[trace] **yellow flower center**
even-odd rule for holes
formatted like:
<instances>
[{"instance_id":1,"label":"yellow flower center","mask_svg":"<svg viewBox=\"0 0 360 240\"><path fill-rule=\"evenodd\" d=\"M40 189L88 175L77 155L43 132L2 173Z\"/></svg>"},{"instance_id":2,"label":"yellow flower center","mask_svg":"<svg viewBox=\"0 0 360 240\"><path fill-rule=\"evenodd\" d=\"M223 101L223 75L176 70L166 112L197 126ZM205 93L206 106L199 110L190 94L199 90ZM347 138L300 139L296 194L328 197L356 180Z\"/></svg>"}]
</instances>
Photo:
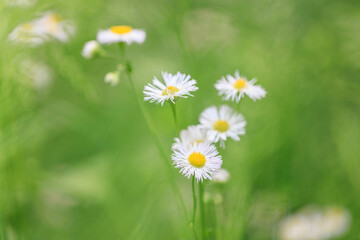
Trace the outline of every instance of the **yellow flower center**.
<instances>
[{"instance_id":1,"label":"yellow flower center","mask_svg":"<svg viewBox=\"0 0 360 240\"><path fill-rule=\"evenodd\" d=\"M48 16L47 21L46 23L49 31L54 34L59 31L59 22L62 21L62 17L60 15L56 14L50 14L52 15Z\"/></svg>"},{"instance_id":2,"label":"yellow flower center","mask_svg":"<svg viewBox=\"0 0 360 240\"><path fill-rule=\"evenodd\" d=\"M24 30L31 30L33 28L33 24L31 23L27 23L25 24L24 24L20 27Z\"/></svg>"},{"instance_id":3,"label":"yellow flower center","mask_svg":"<svg viewBox=\"0 0 360 240\"><path fill-rule=\"evenodd\" d=\"M225 132L229 129L229 125L227 121L221 120L219 120L215 122L213 128L214 126L214 129L220 132Z\"/></svg>"},{"instance_id":4,"label":"yellow flower center","mask_svg":"<svg viewBox=\"0 0 360 240\"><path fill-rule=\"evenodd\" d=\"M62 16L61 16L57 14L51 14L50 17L50 21L54 23L58 23L62 20Z\"/></svg>"},{"instance_id":5,"label":"yellow flower center","mask_svg":"<svg viewBox=\"0 0 360 240\"><path fill-rule=\"evenodd\" d=\"M32 23L28 23L21 25L21 26L17 34L17 37L20 39L28 40L31 39L32 32L33 28L34 27Z\"/></svg>"},{"instance_id":6,"label":"yellow flower center","mask_svg":"<svg viewBox=\"0 0 360 240\"><path fill-rule=\"evenodd\" d=\"M128 33L132 31L132 27L125 25L121 25L117 26L112 26L110 29L111 32L118 34L124 34Z\"/></svg>"},{"instance_id":7,"label":"yellow flower center","mask_svg":"<svg viewBox=\"0 0 360 240\"><path fill-rule=\"evenodd\" d=\"M165 88L162 93L162 96L169 95L173 95L180 90L176 87L172 86L169 86Z\"/></svg>"},{"instance_id":8,"label":"yellow flower center","mask_svg":"<svg viewBox=\"0 0 360 240\"><path fill-rule=\"evenodd\" d=\"M202 153L198 152L194 152L190 154L188 158L189 161L192 166L199 168L204 166L206 162L206 158L205 157Z\"/></svg>"},{"instance_id":9,"label":"yellow flower center","mask_svg":"<svg viewBox=\"0 0 360 240\"><path fill-rule=\"evenodd\" d=\"M339 207L335 207L331 208L329 211L328 209L328 214L330 215L337 216L341 216L343 214L343 210Z\"/></svg>"},{"instance_id":10,"label":"yellow flower center","mask_svg":"<svg viewBox=\"0 0 360 240\"><path fill-rule=\"evenodd\" d=\"M233 83L233 87L238 90L240 90L244 88L245 86L246 88L246 84L247 84L245 79L241 78L239 79L238 79Z\"/></svg>"}]
</instances>

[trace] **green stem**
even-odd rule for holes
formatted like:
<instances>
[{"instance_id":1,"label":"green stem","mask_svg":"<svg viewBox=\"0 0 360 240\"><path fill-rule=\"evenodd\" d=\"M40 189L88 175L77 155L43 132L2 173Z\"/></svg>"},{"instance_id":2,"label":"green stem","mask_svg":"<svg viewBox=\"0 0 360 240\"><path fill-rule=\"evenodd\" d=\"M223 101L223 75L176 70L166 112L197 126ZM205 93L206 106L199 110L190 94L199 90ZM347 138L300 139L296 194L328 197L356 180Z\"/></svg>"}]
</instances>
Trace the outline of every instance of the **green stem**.
<instances>
[{"instance_id":1,"label":"green stem","mask_svg":"<svg viewBox=\"0 0 360 240\"><path fill-rule=\"evenodd\" d=\"M109 53L104 50L102 50L100 51L98 56L105 58L110 58L112 59L123 60L117 56L113 55Z\"/></svg>"},{"instance_id":2,"label":"green stem","mask_svg":"<svg viewBox=\"0 0 360 240\"><path fill-rule=\"evenodd\" d=\"M120 51L123 61L123 63L126 67L125 72L130 85L138 104L145 120L150 131L153 139L163 160L164 164L166 167L169 180L172 189L177 198L182 209L183 209L184 215L187 221L189 219L185 203L175 182L174 176L171 170L168 159L168 155L165 150L162 144L161 139L153 122L150 116L146 110L136 90L136 88L131 76L131 69L126 59L125 52L125 46L124 42L119 44Z\"/></svg>"},{"instance_id":3,"label":"green stem","mask_svg":"<svg viewBox=\"0 0 360 240\"><path fill-rule=\"evenodd\" d=\"M204 183L200 182L199 183L199 194L200 210L201 220L201 224L202 240L206 240L205 227L205 213L203 196L204 194Z\"/></svg>"},{"instance_id":4,"label":"green stem","mask_svg":"<svg viewBox=\"0 0 360 240\"><path fill-rule=\"evenodd\" d=\"M195 189L195 176L193 176L192 181L192 186L193 202L193 208L192 223L191 223L194 235L196 240L198 239L197 236L195 228L196 213L197 207L197 201Z\"/></svg>"},{"instance_id":5,"label":"green stem","mask_svg":"<svg viewBox=\"0 0 360 240\"><path fill-rule=\"evenodd\" d=\"M172 111L174 120L177 133L178 134L180 134L179 126L178 124L176 110L176 105L175 103L169 102L171 106Z\"/></svg>"}]
</instances>

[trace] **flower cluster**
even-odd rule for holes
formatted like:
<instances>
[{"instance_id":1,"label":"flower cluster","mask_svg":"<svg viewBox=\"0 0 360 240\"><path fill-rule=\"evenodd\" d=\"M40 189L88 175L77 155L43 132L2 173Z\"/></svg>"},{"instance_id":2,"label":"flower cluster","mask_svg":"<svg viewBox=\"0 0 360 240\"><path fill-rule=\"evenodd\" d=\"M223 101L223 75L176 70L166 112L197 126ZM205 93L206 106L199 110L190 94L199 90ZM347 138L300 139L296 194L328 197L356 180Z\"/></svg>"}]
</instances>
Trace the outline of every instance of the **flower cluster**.
<instances>
[{"instance_id":1,"label":"flower cluster","mask_svg":"<svg viewBox=\"0 0 360 240\"><path fill-rule=\"evenodd\" d=\"M225 148L225 142L227 139L240 140L240 136L245 134L245 130L246 122L243 116L227 105L221 105L220 107L212 106L205 109L200 115L198 125L192 125L181 131L179 137L175 141L172 146L173 153L172 158L175 168L180 168L180 172L184 175L189 178L193 176L199 181L206 179L212 180L217 172L221 171L222 159L217 150L215 144L220 142L220 147ZM198 90L197 83L190 75L184 74L179 72L174 74L162 72L163 82L154 76L153 82L148 84L144 88L144 100L162 105L166 102L175 105L178 99L193 96L192 92ZM248 81L237 73L234 78L228 75L228 82L224 78L214 85L219 91L220 95L226 94L225 100L231 100L238 103L245 92L251 98L255 100L264 97L266 94L265 90L259 86L254 86L255 80ZM216 178L220 182L226 182L229 177L224 172L227 170L222 170L220 177Z\"/></svg>"},{"instance_id":2,"label":"flower cluster","mask_svg":"<svg viewBox=\"0 0 360 240\"><path fill-rule=\"evenodd\" d=\"M190 177L193 172L198 181L202 181L206 179L212 180L214 178L218 182L226 182L229 177L225 169L216 177L216 173L222 169L220 169L222 162L221 157L219 156L214 144L220 141L220 146L224 147L224 143L227 138L231 138L235 140L240 140L239 135L245 134L245 127L246 123L242 115L234 111L233 109L226 105L223 105L218 108L214 106L206 109L201 113L199 118L200 124L190 126L186 129L180 132L180 138L175 138L175 143L171 146L174 152L172 156L173 161L176 168L181 168L180 172L183 173L186 177ZM205 152L209 151L213 153L213 155L207 157ZM196 156L197 161L194 162L194 156ZM200 165L198 159L202 159ZM208 167L207 163L212 166L213 167ZM200 147L203 151L199 151Z\"/></svg>"},{"instance_id":3,"label":"flower cluster","mask_svg":"<svg viewBox=\"0 0 360 240\"><path fill-rule=\"evenodd\" d=\"M227 105L222 105L218 107L212 106L203 110L199 117L199 124L190 126L186 129L180 131L179 136L172 145L173 153L171 157L175 168L179 168L181 173L189 178L193 176L199 181L204 181L206 179L221 183L228 181L230 174L225 170L221 168L223 162L215 144L219 143L220 147L225 148L225 141L231 139L236 141L240 141L240 136L245 134L245 130L246 122L244 116ZM116 71L110 72L105 76L105 82L109 83L111 86L115 86L119 81L122 71L130 72L124 55L123 54L125 44L129 45L133 43L141 44L145 41L146 33L142 30L133 28L127 25L117 25L104 30L100 30L97 34L97 40L91 40L85 44L82 52L83 58L90 59L96 56L113 57L100 46L110 44L119 43L120 50L122 54L121 58L122 62ZM176 110L175 106L180 98L194 97L194 92L198 90L197 83L190 75L179 72L174 74L166 72L162 72L162 81L155 76L150 84L145 85L143 92L145 101L163 106L165 102L170 103L173 111L176 123ZM244 94L248 95L251 99L256 100L265 97L266 93L262 87L254 85L256 80L248 81L245 77L241 77L237 71L234 78L229 75L216 83L215 88L219 91L219 95L223 95L225 100L230 100L238 103Z\"/></svg>"},{"instance_id":4,"label":"flower cluster","mask_svg":"<svg viewBox=\"0 0 360 240\"><path fill-rule=\"evenodd\" d=\"M54 12L46 12L39 17L33 20L18 26L9 34L9 39L14 42L27 44L30 46L37 46L54 39L61 42L65 42L69 41L70 37L75 33L75 26L72 22L68 20L64 20L62 16Z\"/></svg>"}]
</instances>

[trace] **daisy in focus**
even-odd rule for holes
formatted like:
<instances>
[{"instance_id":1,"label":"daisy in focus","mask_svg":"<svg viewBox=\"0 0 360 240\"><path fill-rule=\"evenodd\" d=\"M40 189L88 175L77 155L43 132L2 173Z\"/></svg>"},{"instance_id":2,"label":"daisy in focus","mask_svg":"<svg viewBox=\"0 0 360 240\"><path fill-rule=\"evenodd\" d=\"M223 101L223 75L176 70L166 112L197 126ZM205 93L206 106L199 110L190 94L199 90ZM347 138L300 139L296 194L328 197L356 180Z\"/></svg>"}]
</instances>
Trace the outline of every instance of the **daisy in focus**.
<instances>
[{"instance_id":1,"label":"daisy in focus","mask_svg":"<svg viewBox=\"0 0 360 240\"><path fill-rule=\"evenodd\" d=\"M266 96L266 91L260 86L255 84L257 80L255 78L249 81L248 81L246 77L241 76L237 70L234 76L228 75L224 77L215 84L215 88L219 91L219 96L223 96L223 100L229 100L239 102L243 98L245 94L250 98L255 101L260 99Z\"/></svg>"},{"instance_id":2,"label":"daisy in focus","mask_svg":"<svg viewBox=\"0 0 360 240\"><path fill-rule=\"evenodd\" d=\"M163 105L164 102L169 100L175 104L175 102L178 97L182 97L186 98L189 96L194 96L189 92L195 91L199 88L195 86L197 81L193 80L190 75L183 74L179 72L175 75L166 72L162 72L162 74L165 84L161 83L155 76L152 84L145 85L143 93L145 94L144 101L154 102Z\"/></svg>"},{"instance_id":3,"label":"daisy in focus","mask_svg":"<svg viewBox=\"0 0 360 240\"><path fill-rule=\"evenodd\" d=\"M145 41L146 35L145 31L138 29L134 29L130 26L124 25L120 25L118 26L113 26L108 29L104 30L100 30L97 35L97 39L100 44L111 44L121 42L123 42L127 44L131 44L134 42L140 44L141 44Z\"/></svg>"},{"instance_id":4,"label":"daisy in focus","mask_svg":"<svg viewBox=\"0 0 360 240\"><path fill-rule=\"evenodd\" d=\"M215 146L209 143L205 142L203 143L198 143L190 144L180 143L174 151L172 155L173 164L175 165L175 168L180 168L180 173L189 178L193 176L199 181L203 182L203 180L207 179L211 180L213 178L213 174L219 170L222 164L222 160Z\"/></svg>"},{"instance_id":5,"label":"daisy in focus","mask_svg":"<svg viewBox=\"0 0 360 240\"><path fill-rule=\"evenodd\" d=\"M245 130L246 122L243 116L235 111L227 105L223 105L218 109L217 107L213 106L206 109L201 113L199 121L200 121L200 124L203 128L208 130L208 134L207 136L210 141L215 143L220 141L221 147L225 147L224 141L226 141L228 137L238 142L240 139L239 135L245 135Z\"/></svg>"},{"instance_id":6,"label":"daisy in focus","mask_svg":"<svg viewBox=\"0 0 360 240\"><path fill-rule=\"evenodd\" d=\"M188 128L180 131L180 138L174 138L175 142L172 146L172 149L176 149L179 144L184 143L192 144L197 143L202 143L206 141L207 141L207 130L202 128L198 125L190 125L192 126L188 126Z\"/></svg>"}]
</instances>

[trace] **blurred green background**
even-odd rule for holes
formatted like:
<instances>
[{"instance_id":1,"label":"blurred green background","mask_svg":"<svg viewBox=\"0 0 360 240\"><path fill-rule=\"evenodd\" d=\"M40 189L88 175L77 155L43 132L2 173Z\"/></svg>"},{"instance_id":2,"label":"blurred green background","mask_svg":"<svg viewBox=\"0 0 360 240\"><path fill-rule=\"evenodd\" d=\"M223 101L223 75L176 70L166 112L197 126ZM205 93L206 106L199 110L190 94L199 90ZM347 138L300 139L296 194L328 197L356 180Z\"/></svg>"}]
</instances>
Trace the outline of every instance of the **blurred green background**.
<instances>
[{"instance_id":1,"label":"blurred green background","mask_svg":"<svg viewBox=\"0 0 360 240\"><path fill-rule=\"evenodd\" d=\"M166 171L131 92L128 82L122 79L114 88L103 82L105 73L115 70L118 63L110 59L85 60L80 55L84 42L95 39L97 31L115 25L127 24L147 31L147 39L143 45L133 44L126 49L134 69L134 78L138 92L142 95L143 86L163 71L188 73L197 80L199 89L194 98L182 99L177 103L181 129L198 122L199 115L204 108L223 103L212 85L225 74L233 74L237 69L248 78L256 77L269 94L265 99L255 102L247 98L241 101L239 108L248 122L246 135L238 142L228 141L224 150L220 150L224 161L223 167L229 170L232 179L221 188L210 184L207 190L223 192L223 202L217 206L218 239L273 239L276 226L283 216L303 206L314 204L319 206L338 205L346 207L352 215L352 224L347 234L340 239L360 239L360 157L360 48L360 1L316 0L291 1L287 0L238 1L234 0L172 0L91 0L40 0L34 5L26 8L8 6L4 0L0 4L0 239L192 239L191 233L167 181ZM76 23L77 32L68 43L51 42L34 48L14 44L8 41L8 35L18 25L34 18L37 14L51 9ZM21 69L21 59L30 59L46 63L52 70L54 80L50 86L40 91L34 89ZM155 122L170 156L170 147L176 134L169 106L144 103ZM191 182L173 169L189 210L192 206ZM107 46L107 50L117 54L117 46Z\"/></svg>"}]
</instances>

